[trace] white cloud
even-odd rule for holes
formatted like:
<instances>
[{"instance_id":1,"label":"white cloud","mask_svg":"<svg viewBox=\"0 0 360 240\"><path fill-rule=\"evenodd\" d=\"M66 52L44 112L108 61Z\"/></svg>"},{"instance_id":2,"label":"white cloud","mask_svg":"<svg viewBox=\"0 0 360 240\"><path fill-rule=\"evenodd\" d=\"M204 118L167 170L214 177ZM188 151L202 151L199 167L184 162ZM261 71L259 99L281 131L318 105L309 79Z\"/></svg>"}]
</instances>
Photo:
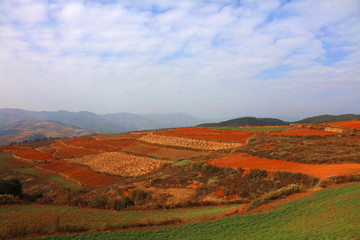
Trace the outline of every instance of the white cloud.
<instances>
[{"instance_id":1,"label":"white cloud","mask_svg":"<svg viewBox=\"0 0 360 240\"><path fill-rule=\"evenodd\" d=\"M64 109L71 106L72 110L117 111L143 112L172 111L185 111L193 114L200 113L205 116L231 114L231 110L239 112L243 110L253 114L260 114L266 107L261 107L264 102L276 105L279 113L289 110L282 101L285 97L278 97L285 92L293 94L294 98L285 94L292 102L298 95L305 105L319 91L334 91L338 88L342 95L351 87L359 89L360 35L360 4L357 0L301 1L243 1L238 5L232 1L221 4L217 1L122 1L106 4L94 1L74 1L48 2L34 1L14 1L0 5L0 52L0 84L10 91L0 97L0 107L7 107L10 102L17 107L21 107L25 99L32 99L26 106L38 109L44 105L42 96L54 97L49 102L54 109ZM325 64L328 60L326 55L330 50L347 52L341 57L333 57L330 64ZM268 71L266 79L262 79L262 71ZM249 104L236 105L239 100L243 103L250 99ZM232 105L224 108L225 103Z\"/></svg>"}]
</instances>

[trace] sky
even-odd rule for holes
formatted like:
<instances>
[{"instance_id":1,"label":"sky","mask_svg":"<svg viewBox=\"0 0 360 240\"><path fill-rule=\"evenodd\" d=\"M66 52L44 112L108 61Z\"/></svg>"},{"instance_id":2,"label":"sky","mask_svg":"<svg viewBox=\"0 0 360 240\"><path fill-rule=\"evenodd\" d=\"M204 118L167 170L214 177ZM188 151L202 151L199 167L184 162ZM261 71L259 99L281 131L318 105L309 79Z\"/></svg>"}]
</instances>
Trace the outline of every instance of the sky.
<instances>
[{"instance_id":1,"label":"sky","mask_svg":"<svg viewBox=\"0 0 360 240\"><path fill-rule=\"evenodd\" d=\"M113 113L126 112L142 114L183 112L201 118L226 118L247 116L266 117L278 117L284 120L294 120L322 114L360 113L360 0L240 0L236 1L188 0L175 1L163 0L89 0L85 1L75 0L0 0L0 108L18 108L36 111L48 110L89 111L97 113Z\"/></svg>"}]
</instances>

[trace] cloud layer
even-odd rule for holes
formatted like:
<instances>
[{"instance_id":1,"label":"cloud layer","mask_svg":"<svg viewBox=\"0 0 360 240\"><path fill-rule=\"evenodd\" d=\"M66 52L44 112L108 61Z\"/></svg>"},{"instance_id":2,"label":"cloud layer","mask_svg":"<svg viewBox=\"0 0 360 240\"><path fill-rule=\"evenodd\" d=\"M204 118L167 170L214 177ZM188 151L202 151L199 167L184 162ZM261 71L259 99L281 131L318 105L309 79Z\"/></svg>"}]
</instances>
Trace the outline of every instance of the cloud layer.
<instances>
[{"instance_id":1,"label":"cloud layer","mask_svg":"<svg viewBox=\"0 0 360 240\"><path fill-rule=\"evenodd\" d=\"M167 1L163 0L141 1L62 1L18 0L0 2L0 107L13 107L36 110L87 110L100 113L125 111L140 113L161 112L184 112L203 117L219 117L252 115L259 116L301 117L324 113L360 112L360 0L296 1L220 1Z\"/></svg>"}]
</instances>

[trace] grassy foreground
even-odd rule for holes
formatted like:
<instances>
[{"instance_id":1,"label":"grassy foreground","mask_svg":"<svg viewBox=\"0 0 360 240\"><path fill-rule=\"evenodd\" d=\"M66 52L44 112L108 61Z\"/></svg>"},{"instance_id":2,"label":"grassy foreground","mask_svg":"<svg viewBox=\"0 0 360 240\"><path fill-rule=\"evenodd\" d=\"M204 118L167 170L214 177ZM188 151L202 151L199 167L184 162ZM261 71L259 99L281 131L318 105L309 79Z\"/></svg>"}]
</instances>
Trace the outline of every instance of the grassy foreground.
<instances>
[{"instance_id":1,"label":"grassy foreground","mask_svg":"<svg viewBox=\"0 0 360 240\"><path fill-rule=\"evenodd\" d=\"M156 230L147 230L125 231L98 233L91 233L72 235L47 237L41 239L262 239L360 239L360 182L335 189L328 189L317 192L311 197L297 200L283 204L278 208L269 212L229 217L216 221L195 223L168 228L160 228Z\"/></svg>"}]
</instances>

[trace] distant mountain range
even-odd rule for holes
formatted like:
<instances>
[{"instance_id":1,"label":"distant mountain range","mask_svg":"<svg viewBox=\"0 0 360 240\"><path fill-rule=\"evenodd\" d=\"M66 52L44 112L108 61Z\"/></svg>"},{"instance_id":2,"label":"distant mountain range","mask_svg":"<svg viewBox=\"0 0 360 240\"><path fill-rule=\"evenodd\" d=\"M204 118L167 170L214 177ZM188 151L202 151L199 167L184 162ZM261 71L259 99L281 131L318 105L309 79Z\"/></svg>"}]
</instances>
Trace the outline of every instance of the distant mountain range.
<instances>
[{"instance_id":1,"label":"distant mountain range","mask_svg":"<svg viewBox=\"0 0 360 240\"><path fill-rule=\"evenodd\" d=\"M33 139L37 136L56 137L69 137L89 135L101 132L112 134L134 131L149 130L153 129L192 126L199 124L207 120L199 119L183 113L159 114L150 114L142 115L129 113L99 114L84 111L80 112L58 111L54 112L44 111L39 112L16 109L0 109L0 136L4 141L0 141L0 145L8 144L13 141L21 141L29 139ZM59 134L59 136L53 136L57 126ZM48 128L50 122L52 123L51 132ZM37 132L35 126L40 126ZM3 139L9 139L7 142ZM43 123L41 128L40 123ZM86 134L83 131L87 130ZM65 131L65 125L67 130Z\"/></svg>"}]
</instances>

